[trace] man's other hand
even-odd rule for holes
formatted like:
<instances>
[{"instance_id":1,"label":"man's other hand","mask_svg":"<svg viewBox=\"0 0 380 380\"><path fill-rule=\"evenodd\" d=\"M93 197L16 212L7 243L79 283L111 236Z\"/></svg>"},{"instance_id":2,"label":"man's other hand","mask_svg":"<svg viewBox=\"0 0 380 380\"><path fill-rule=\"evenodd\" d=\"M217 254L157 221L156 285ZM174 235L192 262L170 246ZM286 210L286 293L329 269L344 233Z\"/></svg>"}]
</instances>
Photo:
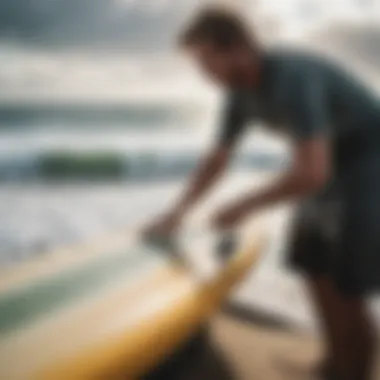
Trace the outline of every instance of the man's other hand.
<instances>
[{"instance_id":1,"label":"man's other hand","mask_svg":"<svg viewBox=\"0 0 380 380\"><path fill-rule=\"evenodd\" d=\"M179 228L182 221L182 216L174 212L171 212L159 218L145 228L143 230L143 236L147 238L157 236L170 236L174 234Z\"/></svg>"},{"instance_id":2,"label":"man's other hand","mask_svg":"<svg viewBox=\"0 0 380 380\"><path fill-rule=\"evenodd\" d=\"M241 221L245 217L246 211L243 206L243 204L237 203L223 208L216 213L213 218L213 225L218 229L227 229L236 227Z\"/></svg>"}]
</instances>

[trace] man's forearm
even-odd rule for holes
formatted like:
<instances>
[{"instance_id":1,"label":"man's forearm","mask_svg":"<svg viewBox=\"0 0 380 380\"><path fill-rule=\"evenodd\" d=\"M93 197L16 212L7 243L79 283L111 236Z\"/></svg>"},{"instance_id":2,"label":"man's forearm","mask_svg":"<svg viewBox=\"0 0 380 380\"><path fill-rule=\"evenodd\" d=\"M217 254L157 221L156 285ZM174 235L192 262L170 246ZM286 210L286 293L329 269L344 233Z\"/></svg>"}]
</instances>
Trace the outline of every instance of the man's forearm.
<instances>
[{"instance_id":1,"label":"man's forearm","mask_svg":"<svg viewBox=\"0 0 380 380\"><path fill-rule=\"evenodd\" d=\"M254 194L248 196L239 202L239 208L248 212L253 209L257 210L258 209L274 205L281 202L291 201L291 200L306 196L319 190L325 184L325 179L321 178L316 179L300 175L297 173L290 172L268 187Z\"/></svg>"},{"instance_id":2,"label":"man's forearm","mask_svg":"<svg viewBox=\"0 0 380 380\"><path fill-rule=\"evenodd\" d=\"M300 198L310 195L319 191L323 188L331 176L331 171L330 154L327 141L324 137L321 138L317 137L309 140L300 140L294 149L292 166L285 174L271 185L263 190L251 192L249 195L242 198L227 207L218 214L215 220L216 224L220 227L232 225L240 221L246 217L251 213L265 207L274 205L278 203Z\"/></svg>"},{"instance_id":3,"label":"man's forearm","mask_svg":"<svg viewBox=\"0 0 380 380\"><path fill-rule=\"evenodd\" d=\"M331 175L331 165L329 144L324 136L314 138L310 140L299 143L294 150L294 156L293 165L285 175L273 184L262 191L247 198L243 203L242 207L253 208L260 208L280 202L287 201L314 193L321 189Z\"/></svg>"},{"instance_id":4,"label":"man's forearm","mask_svg":"<svg viewBox=\"0 0 380 380\"><path fill-rule=\"evenodd\" d=\"M212 188L212 187L222 175L228 163L229 153L228 151L219 150L214 152L208 157L204 161L196 172L189 186L175 207L175 212L182 215L187 212L189 208L195 204L206 192Z\"/></svg>"}]
</instances>

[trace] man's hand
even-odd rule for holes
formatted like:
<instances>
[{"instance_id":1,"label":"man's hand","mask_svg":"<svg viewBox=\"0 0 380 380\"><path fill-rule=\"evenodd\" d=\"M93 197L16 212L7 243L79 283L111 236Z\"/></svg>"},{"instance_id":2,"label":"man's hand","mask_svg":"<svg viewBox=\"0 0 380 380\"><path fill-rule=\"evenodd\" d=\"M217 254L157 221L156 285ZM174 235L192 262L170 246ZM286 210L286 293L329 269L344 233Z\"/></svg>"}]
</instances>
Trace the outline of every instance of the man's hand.
<instances>
[{"instance_id":1,"label":"man's hand","mask_svg":"<svg viewBox=\"0 0 380 380\"><path fill-rule=\"evenodd\" d=\"M217 212L213 219L213 225L218 229L225 229L232 228L242 221L242 220L246 215L246 211L242 203L236 203L231 205L230 205Z\"/></svg>"},{"instance_id":2,"label":"man's hand","mask_svg":"<svg viewBox=\"0 0 380 380\"><path fill-rule=\"evenodd\" d=\"M182 198L177 204L174 210L160 218L142 231L145 236L159 235L163 236L167 236L172 234L179 228L184 216L194 203L216 182L223 172L227 165L230 154L230 148L220 147L216 147L206 158L202 163L196 172L190 185L186 190Z\"/></svg>"}]
</instances>

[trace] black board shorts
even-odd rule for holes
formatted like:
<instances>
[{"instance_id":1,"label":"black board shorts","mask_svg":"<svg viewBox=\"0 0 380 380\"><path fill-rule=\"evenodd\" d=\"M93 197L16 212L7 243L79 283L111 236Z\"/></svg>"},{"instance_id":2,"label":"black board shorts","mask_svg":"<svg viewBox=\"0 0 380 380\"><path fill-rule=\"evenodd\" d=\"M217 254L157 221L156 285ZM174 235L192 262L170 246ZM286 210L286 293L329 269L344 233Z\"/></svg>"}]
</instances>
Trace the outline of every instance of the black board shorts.
<instances>
[{"instance_id":1,"label":"black board shorts","mask_svg":"<svg viewBox=\"0 0 380 380\"><path fill-rule=\"evenodd\" d=\"M380 290L380 143L378 149L370 150L358 158L352 159L345 169L340 171L333 181L322 192L300 204L294 220L289 243L287 259L290 266L306 274L315 276L328 275L334 282L340 293L346 296L364 296L376 293Z\"/></svg>"}]
</instances>

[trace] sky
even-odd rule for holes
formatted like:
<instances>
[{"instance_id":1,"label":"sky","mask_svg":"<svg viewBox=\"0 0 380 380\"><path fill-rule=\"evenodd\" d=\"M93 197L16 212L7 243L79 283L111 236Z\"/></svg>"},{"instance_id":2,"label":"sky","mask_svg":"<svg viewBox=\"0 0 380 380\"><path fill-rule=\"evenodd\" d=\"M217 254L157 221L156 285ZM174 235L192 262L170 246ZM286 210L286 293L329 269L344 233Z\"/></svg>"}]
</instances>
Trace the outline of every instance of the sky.
<instances>
[{"instance_id":1,"label":"sky","mask_svg":"<svg viewBox=\"0 0 380 380\"><path fill-rule=\"evenodd\" d=\"M0 0L0 100L27 98L42 99L54 97L58 99L74 97L84 98L123 99L133 96L143 98L149 94L160 97L164 90L167 96L177 97L181 94L190 93L197 94L206 91L199 77L190 69L184 59L173 54L173 46L178 29L203 0ZM239 3L262 33L276 39L288 40L307 39L309 35L345 22L359 27L335 28L335 43L345 49L355 49L362 54L380 62L380 35L379 28L363 26L371 22L380 24L380 0L229 0L235 4Z\"/></svg>"},{"instance_id":2,"label":"sky","mask_svg":"<svg viewBox=\"0 0 380 380\"><path fill-rule=\"evenodd\" d=\"M132 52L153 52L170 49L175 32L192 9L203 2L199 0L16 0L1 0L0 5L0 36L15 44L59 49L79 47L83 50L98 48ZM274 19L284 32L288 31L304 35L308 28L333 19L363 19L377 14L380 21L380 0L230 0L231 3L240 3L252 16L262 20Z\"/></svg>"},{"instance_id":3,"label":"sky","mask_svg":"<svg viewBox=\"0 0 380 380\"><path fill-rule=\"evenodd\" d=\"M59 49L79 47L83 49L92 49L97 47L113 49L124 51L153 51L169 47L170 37L194 1L188 0L57 0L1 0L0 5L0 36L16 44L24 44L30 46L44 47Z\"/></svg>"},{"instance_id":4,"label":"sky","mask_svg":"<svg viewBox=\"0 0 380 380\"><path fill-rule=\"evenodd\" d=\"M181 85L173 73L178 71L177 60L167 58L173 47L176 34L185 17L197 1L179 0L1 0L0 7L0 100L25 98L44 99L53 96L58 99L70 97L83 98L122 99L130 96L141 97L148 96L147 92L158 94L163 87L167 93L177 92L173 87L187 86L194 82L186 77ZM143 54L145 58L135 59Z\"/></svg>"}]
</instances>

